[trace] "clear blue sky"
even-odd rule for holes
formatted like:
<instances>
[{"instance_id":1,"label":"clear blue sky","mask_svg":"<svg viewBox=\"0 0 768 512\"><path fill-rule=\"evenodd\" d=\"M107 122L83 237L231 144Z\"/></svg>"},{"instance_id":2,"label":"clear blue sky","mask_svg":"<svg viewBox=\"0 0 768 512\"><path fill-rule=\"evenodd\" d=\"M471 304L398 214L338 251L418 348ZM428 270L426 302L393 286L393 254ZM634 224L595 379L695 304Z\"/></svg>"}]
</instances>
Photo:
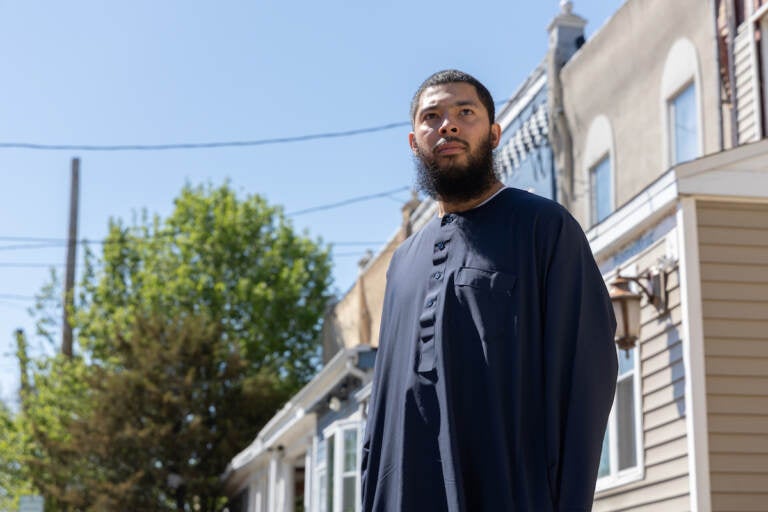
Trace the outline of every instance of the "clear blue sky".
<instances>
[{"instance_id":1,"label":"clear blue sky","mask_svg":"<svg viewBox=\"0 0 768 512\"><path fill-rule=\"evenodd\" d=\"M0 141L63 144L145 144L262 139L349 130L408 120L409 99L421 80L436 70L453 67L472 73L487 85L497 101L507 99L545 55L548 23L559 11L559 0L447 1L236 1L226 2L170 1L94 2L0 2ZM13 403L18 382L13 333L19 327L32 336L35 329L26 309L49 275L49 269L17 266L33 264L55 265L63 275L65 247L17 249L9 237L65 238L67 230L70 158L81 157L81 192L79 238L102 239L110 216L129 220L142 209L167 216L174 198L185 182L221 184L226 179L243 194L259 193L288 212L413 185L413 175L406 126L382 132L351 137L245 148L154 152L83 152L0 149L0 397ZM294 225L329 243L370 242L364 245L339 245L334 249L335 288L342 294L356 279L356 263L366 248L375 250L393 234L400 221L400 205L409 195L400 194L294 218ZM576 0L574 11L588 19L587 34L592 35L623 2L619 0ZM46 348L33 338L35 351Z\"/></svg>"}]
</instances>

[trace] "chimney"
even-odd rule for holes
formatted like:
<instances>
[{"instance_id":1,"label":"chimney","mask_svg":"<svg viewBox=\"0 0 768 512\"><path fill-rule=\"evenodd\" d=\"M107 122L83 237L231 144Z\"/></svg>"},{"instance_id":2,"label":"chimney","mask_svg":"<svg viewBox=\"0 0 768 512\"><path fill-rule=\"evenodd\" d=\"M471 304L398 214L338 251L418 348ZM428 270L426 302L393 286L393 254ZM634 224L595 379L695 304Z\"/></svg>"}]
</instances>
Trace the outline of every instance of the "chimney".
<instances>
[{"instance_id":1,"label":"chimney","mask_svg":"<svg viewBox=\"0 0 768 512\"><path fill-rule=\"evenodd\" d=\"M359 269L359 274L357 286L358 290L358 331L359 343L365 345L370 345L371 339L372 320L368 306L367 296L365 288L365 271L373 256L373 252L369 249L363 257L358 263Z\"/></svg>"},{"instance_id":2,"label":"chimney","mask_svg":"<svg viewBox=\"0 0 768 512\"><path fill-rule=\"evenodd\" d=\"M403 241L412 234L412 225L411 218L414 212L421 202L418 198L418 194L416 190L411 190L411 199L403 205L402 210L401 237Z\"/></svg>"},{"instance_id":3,"label":"chimney","mask_svg":"<svg viewBox=\"0 0 768 512\"><path fill-rule=\"evenodd\" d=\"M556 200L567 208L571 207L574 181L572 143L570 132L565 115L562 84L560 78L560 71L585 42L584 30L587 20L573 13L573 3L569 0L560 0L560 13L548 25L549 42L546 60L548 92L548 111L550 122L550 138L556 166Z\"/></svg>"}]
</instances>

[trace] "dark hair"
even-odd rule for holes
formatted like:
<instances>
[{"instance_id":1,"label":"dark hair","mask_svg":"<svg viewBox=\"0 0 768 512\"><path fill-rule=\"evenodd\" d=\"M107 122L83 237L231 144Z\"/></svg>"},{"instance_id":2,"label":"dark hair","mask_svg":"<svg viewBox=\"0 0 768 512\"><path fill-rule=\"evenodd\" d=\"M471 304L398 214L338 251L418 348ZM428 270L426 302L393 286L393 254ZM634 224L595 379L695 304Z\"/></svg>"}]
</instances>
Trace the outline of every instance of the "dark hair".
<instances>
[{"instance_id":1,"label":"dark hair","mask_svg":"<svg viewBox=\"0 0 768 512\"><path fill-rule=\"evenodd\" d=\"M474 87L481 102L485 108L489 116L490 123L493 123L495 119L495 109L493 99L489 91L482 83L472 76L464 72L453 69L449 69L436 72L427 78L420 86L414 95L411 102L410 109L410 117L413 125L420 98L426 88L439 85L451 83L468 83Z\"/></svg>"}]
</instances>

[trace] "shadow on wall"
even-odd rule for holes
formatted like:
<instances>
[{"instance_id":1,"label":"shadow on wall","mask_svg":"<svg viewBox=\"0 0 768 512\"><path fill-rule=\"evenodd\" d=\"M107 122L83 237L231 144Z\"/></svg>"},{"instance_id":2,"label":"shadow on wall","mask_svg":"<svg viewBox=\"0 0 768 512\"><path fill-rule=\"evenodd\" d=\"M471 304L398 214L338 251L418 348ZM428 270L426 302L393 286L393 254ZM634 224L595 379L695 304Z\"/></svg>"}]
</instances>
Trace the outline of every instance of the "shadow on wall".
<instances>
[{"instance_id":1,"label":"shadow on wall","mask_svg":"<svg viewBox=\"0 0 768 512\"><path fill-rule=\"evenodd\" d=\"M684 368L682 342L679 330L668 316L666 320L667 325L666 334L667 340L668 364L671 369L671 377L673 389L673 394L679 417L685 416L685 411L686 407L685 400L685 381L686 377Z\"/></svg>"}]
</instances>

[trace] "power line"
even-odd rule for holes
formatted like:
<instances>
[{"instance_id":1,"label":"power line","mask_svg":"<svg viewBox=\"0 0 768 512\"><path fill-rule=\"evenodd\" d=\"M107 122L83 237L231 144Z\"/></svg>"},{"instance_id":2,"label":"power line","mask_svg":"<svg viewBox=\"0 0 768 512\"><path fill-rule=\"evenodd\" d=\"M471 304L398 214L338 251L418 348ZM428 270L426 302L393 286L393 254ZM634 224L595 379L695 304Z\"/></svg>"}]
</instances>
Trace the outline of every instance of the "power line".
<instances>
[{"instance_id":1,"label":"power line","mask_svg":"<svg viewBox=\"0 0 768 512\"><path fill-rule=\"evenodd\" d=\"M0 236L0 241L17 242L31 242L19 244L0 246L0 251L23 250L33 249L56 248L67 245L67 240L63 238L31 237L15 236ZM408 190L410 188L406 186L393 190L361 196L354 197L337 202L308 208L285 214L287 218L309 213L328 210L383 197L388 197L394 194ZM88 244L96 244L121 243L121 240L95 240L81 239L76 241L77 245ZM379 244L382 242L344 242L330 243L333 245L360 245ZM176 236L172 232L165 236Z\"/></svg>"},{"instance_id":2,"label":"power line","mask_svg":"<svg viewBox=\"0 0 768 512\"><path fill-rule=\"evenodd\" d=\"M322 211L352 204L358 202L366 201L372 199L389 196L393 194L409 190L409 187L400 187L400 188L386 192L357 197L330 204L313 207L285 214L290 217L318 211Z\"/></svg>"},{"instance_id":3,"label":"power line","mask_svg":"<svg viewBox=\"0 0 768 512\"><path fill-rule=\"evenodd\" d=\"M132 144L117 144L109 145L87 144L53 144L22 142L0 142L0 149L21 149L51 151L82 151L91 152L102 151L106 152L125 151L155 151L209 149L240 147L249 147L300 142L323 139L342 138L390 130L396 128L411 126L410 121L383 124L362 128L331 132L325 132L295 136L235 141L220 141L193 143ZM495 105L506 104L509 100L494 101Z\"/></svg>"},{"instance_id":4,"label":"power line","mask_svg":"<svg viewBox=\"0 0 768 512\"><path fill-rule=\"evenodd\" d=\"M23 301L36 300L36 297L32 296L19 295L13 294L0 294L0 299L5 300L18 300Z\"/></svg>"},{"instance_id":5,"label":"power line","mask_svg":"<svg viewBox=\"0 0 768 512\"><path fill-rule=\"evenodd\" d=\"M30 244L16 245L0 246L0 251L9 250L15 250L38 249L60 247L63 245L59 243L55 244L47 243L42 244ZM87 243L86 240L82 242Z\"/></svg>"},{"instance_id":6,"label":"power line","mask_svg":"<svg viewBox=\"0 0 768 512\"><path fill-rule=\"evenodd\" d=\"M0 241L28 241L32 242L43 241L47 241L52 244L56 244L56 246L65 245L68 241L64 238L47 238L25 237L10 237L0 236ZM340 242L329 242L333 245L343 246L348 245L360 245L379 244L384 243L379 241L342 241ZM96 244L96 243L103 244L108 242L106 241L97 241L86 239L78 239L76 243L81 244L91 243ZM29 247L27 246L18 246L21 247Z\"/></svg>"},{"instance_id":7,"label":"power line","mask_svg":"<svg viewBox=\"0 0 768 512\"><path fill-rule=\"evenodd\" d=\"M40 268L63 267L65 263L52 263L30 262L0 262L0 268ZM382 245L386 242L378 241L361 241L357 242L329 242L334 247L365 246L373 246ZM85 242L83 241L78 241L78 243ZM85 264L81 264L78 266L82 266Z\"/></svg>"},{"instance_id":8,"label":"power line","mask_svg":"<svg viewBox=\"0 0 768 512\"><path fill-rule=\"evenodd\" d=\"M10 307L16 309L20 309L25 311L29 308L28 307L18 303L2 300L0 300L0 307Z\"/></svg>"},{"instance_id":9,"label":"power line","mask_svg":"<svg viewBox=\"0 0 768 512\"><path fill-rule=\"evenodd\" d=\"M0 268L42 268L59 267L63 267L65 263L59 263L55 264L51 263L50 264L44 263L35 263L13 262L0 262Z\"/></svg>"},{"instance_id":10,"label":"power line","mask_svg":"<svg viewBox=\"0 0 768 512\"><path fill-rule=\"evenodd\" d=\"M87 144L45 144L22 142L0 142L0 149L20 149L58 151L154 151L177 150L209 149L235 147L248 147L299 142L322 139L340 138L384 131L405 126L410 126L411 122L397 122L364 128L333 132L328 132L302 135L298 136L236 141L223 141L192 143L146 144L103 145Z\"/></svg>"},{"instance_id":11,"label":"power line","mask_svg":"<svg viewBox=\"0 0 768 512\"><path fill-rule=\"evenodd\" d=\"M62 242L66 242L66 238L52 238L30 237L6 236L0 236L0 241L26 242L49 243Z\"/></svg>"},{"instance_id":12,"label":"power line","mask_svg":"<svg viewBox=\"0 0 768 512\"><path fill-rule=\"evenodd\" d=\"M7 250L40 249L47 248L62 248L67 242L53 244L26 245L10 246L0 246L0 251ZM14 262L0 262L0 267L20 267L27 266L30 268L56 266L63 266L63 264L28 263ZM363 246L380 245L385 242L379 241L345 241L343 242L329 242L330 245L339 247L346 246ZM85 239L75 241L77 245L97 244L102 245L124 243L129 243L129 240L102 240L96 241ZM167 235L172 237L172 234Z\"/></svg>"}]
</instances>

